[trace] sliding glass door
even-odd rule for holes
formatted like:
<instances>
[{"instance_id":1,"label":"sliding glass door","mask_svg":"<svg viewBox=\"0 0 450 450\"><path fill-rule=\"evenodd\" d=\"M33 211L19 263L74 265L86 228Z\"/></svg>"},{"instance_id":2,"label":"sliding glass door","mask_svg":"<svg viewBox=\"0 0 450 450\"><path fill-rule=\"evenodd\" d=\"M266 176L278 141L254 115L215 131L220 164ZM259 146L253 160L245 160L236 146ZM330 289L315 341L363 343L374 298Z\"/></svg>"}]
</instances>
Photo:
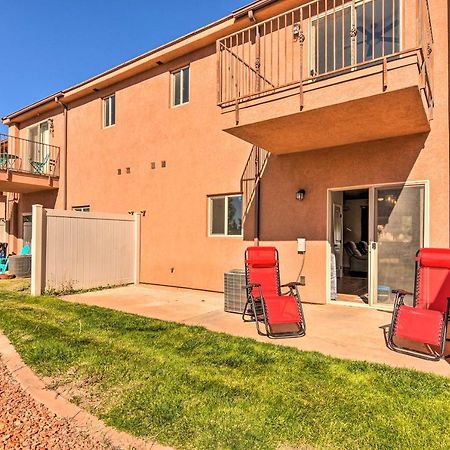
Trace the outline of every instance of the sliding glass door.
<instances>
[{"instance_id":1,"label":"sliding glass door","mask_svg":"<svg viewBox=\"0 0 450 450\"><path fill-rule=\"evenodd\" d=\"M400 40L401 32L400 26L401 22L401 15L400 0L361 0L356 2L342 1L335 1L335 7L323 13L311 18L310 48L311 60L310 64L311 70L311 76L320 75L360 63L367 62L385 56L393 55L401 50Z\"/></svg>"},{"instance_id":2,"label":"sliding glass door","mask_svg":"<svg viewBox=\"0 0 450 450\"><path fill-rule=\"evenodd\" d=\"M424 246L425 228L425 187L421 185L403 185L405 186L375 188L373 197L374 207L374 215L373 240L371 244L372 292L371 298L373 305L392 305L395 298L394 291L399 289L414 292L415 258L418 249Z\"/></svg>"},{"instance_id":3,"label":"sliding glass door","mask_svg":"<svg viewBox=\"0 0 450 450\"><path fill-rule=\"evenodd\" d=\"M49 163L49 145L50 136L49 123L46 121L29 128L27 137L28 143L26 151L27 153L23 159L23 169L27 171L32 170L32 162L45 163L43 170L44 173L48 173L49 169L48 167Z\"/></svg>"}]
</instances>

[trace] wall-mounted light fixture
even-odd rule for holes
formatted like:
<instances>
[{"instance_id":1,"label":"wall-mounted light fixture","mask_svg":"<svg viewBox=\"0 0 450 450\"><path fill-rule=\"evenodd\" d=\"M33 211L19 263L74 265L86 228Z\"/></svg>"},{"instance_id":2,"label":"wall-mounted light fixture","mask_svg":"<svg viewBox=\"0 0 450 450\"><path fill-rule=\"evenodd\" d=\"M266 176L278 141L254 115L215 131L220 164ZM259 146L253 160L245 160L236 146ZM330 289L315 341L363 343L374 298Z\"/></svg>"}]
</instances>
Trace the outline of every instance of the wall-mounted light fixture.
<instances>
[{"instance_id":1,"label":"wall-mounted light fixture","mask_svg":"<svg viewBox=\"0 0 450 450\"><path fill-rule=\"evenodd\" d=\"M305 197L306 193L307 192L303 189L301 189L297 191L296 195L296 199L299 201L303 201Z\"/></svg>"},{"instance_id":2,"label":"wall-mounted light fixture","mask_svg":"<svg viewBox=\"0 0 450 450\"><path fill-rule=\"evenodd\" d=\"M144 217L146 216L146 210L141 210L140 212L143 218Z\"/></svg>"}]
</instances>

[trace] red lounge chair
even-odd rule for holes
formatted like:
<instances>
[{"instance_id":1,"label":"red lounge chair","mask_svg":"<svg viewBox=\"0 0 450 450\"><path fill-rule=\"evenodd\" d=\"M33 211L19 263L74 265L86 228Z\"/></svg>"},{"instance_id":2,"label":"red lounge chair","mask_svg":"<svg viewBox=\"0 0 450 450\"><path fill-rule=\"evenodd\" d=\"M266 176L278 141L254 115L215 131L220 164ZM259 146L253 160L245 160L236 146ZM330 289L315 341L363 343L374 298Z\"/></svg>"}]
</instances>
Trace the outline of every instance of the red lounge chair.
<instances>
[{"instance_id":1,"label":"red lounge chair","mask_svg":"<svg viewBox=\"0 0 450 450\"><path fill-rule=\"evenodd\" d=\"M397 291L392 320L388 336L388 346L391 350L429 360L438 361L444 356L450 307L450 249L422 249L417 253L416 264L416 284L414 294L403 291ZM425 345L429 352L409 348L404 345L397 344L393 341L399 338ZM413 295L413 306L408 306L403 303L406 295Z\"/></svg>"},{"instance_id":2,"label":"red lounge chair","mask_svg":"<svg viewBox=\"0 0 450 450\"><path fill-rule=\"evenodd\" d=\"M277 249L273 247L249 247L246 252L245 257L247 300L242 317L244 321L255 321L258 333L272 338L293 337L299 337L305 334L306 328L302 306L298 290L299 283L295 282L280 286L279 258ZM281 294L281 287L285 287L290 290L286 294ZM260 330L260 322L264 322L265 328L265 333Z\"/></svg>"}]
</instances>

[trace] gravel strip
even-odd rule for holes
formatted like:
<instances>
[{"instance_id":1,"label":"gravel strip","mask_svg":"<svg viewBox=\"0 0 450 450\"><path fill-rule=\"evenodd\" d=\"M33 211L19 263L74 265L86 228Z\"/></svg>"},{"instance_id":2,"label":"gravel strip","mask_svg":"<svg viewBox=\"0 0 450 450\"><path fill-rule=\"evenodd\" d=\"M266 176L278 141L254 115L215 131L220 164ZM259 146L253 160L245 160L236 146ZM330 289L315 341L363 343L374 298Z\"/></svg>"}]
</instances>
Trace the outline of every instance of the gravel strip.
<instances>
[{"instance_id":1,"label":"gravel strip","mask_svg":"<svg viewBox=\"0 0 450 450\"><path fill-rule=\"evenodd\" d=\"M11 375L5 365L0 361L0 450L12 449L16 450L73 449L87 449L94 450L112 448L105 442L100 442L89 435L85 430L81 430L68 420L59 418L44 406L35 402L33 398L29 395Z\"/></svg>"}]
</instances>

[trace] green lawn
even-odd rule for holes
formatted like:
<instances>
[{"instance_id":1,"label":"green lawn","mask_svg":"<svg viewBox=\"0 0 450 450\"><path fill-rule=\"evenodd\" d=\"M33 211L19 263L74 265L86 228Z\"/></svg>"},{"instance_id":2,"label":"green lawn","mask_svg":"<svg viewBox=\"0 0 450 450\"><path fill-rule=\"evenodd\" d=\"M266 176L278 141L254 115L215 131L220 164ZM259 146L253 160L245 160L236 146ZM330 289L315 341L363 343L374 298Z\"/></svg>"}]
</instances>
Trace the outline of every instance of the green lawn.
<instances>
[{"instance_id":1,"label":"green lawn","mask_svg":"<svg viewBox=\"0 0 450 450\"><path fill-rule=\"evenodd\" d=\"M53 384L73 393L72 400L115 427L139 436L154 437L161 443L187 449L263 449L294 448L356 449L450 449L450 437L447 431L450 421L450 379L373 364L340 360L320 355L211 332L197 327L188 327L97 308L70 304L54 298L34 299L0 281L0 327L12 341L25 361L41 376L50 377Z\"/></svg>"}]
</instances>

